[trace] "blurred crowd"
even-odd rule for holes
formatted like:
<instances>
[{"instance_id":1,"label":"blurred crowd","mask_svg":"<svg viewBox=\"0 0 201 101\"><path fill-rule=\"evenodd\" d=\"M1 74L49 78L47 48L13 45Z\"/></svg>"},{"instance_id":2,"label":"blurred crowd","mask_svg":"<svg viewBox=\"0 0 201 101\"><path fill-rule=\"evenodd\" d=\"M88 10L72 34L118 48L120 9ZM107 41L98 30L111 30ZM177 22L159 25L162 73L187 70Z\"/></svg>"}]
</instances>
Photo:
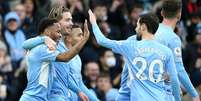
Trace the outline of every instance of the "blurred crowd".
<instances>
[{"instance_id":1,"label":"blurred crowd","mask_svg":"<svg viewBox=\"0 0 201 101\"><path fill-rule=\"evenodd\" d=\"M74 23L82 26L86 18L88 18L87 11L89 8L93 11L97 18L99 27L105 36L111 39L118 40L122 40L126 39L130 36L136 34L135 29L137 20L140 14L152 11L156 13L162 21L160 14L161 6L163 0L0 0L0 101L18 101L18 100L27 84L26 73L27 68L25 59L26 51L22 47L23 42L27 39L37 36L37 25L40 19L47 16L51 8L52 7L58 4L68 7L72 13ZM91 35L89 40L85 46L79 54L82 60L82 72L83 80L87 87L93 91L97 96L97 97L103 101L114 101L118 92L118 88L120 87L122 69L124 64L123 57L118 54L113 53L111 50L98 45L91 31ZM183 55L183 59L186 71L187 71L192 82L195 87L201 90L201 16L201 0L182 0L183 2L182 16L181 21L177 25L175 31L182 41Z\"/></svg>"}]
</instances>

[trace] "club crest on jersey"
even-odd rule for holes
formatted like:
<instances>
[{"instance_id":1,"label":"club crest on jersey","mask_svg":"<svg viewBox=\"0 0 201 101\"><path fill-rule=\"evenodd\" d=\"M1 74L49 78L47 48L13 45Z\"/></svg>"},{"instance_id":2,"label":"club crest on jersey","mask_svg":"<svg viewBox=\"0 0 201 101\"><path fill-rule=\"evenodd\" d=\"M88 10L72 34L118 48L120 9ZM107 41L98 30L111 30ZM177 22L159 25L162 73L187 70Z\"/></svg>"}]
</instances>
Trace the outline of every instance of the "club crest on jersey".
<instances>
[{"instance_id":1,"label":"club crest on jersey","mask_svg":"<svg viewBox=\"0 0 201 101\"><path fill-rule=\"evenodd\" d=\"M181 49L182 48L178 47L174 49L174 54L179 57L181 56Z\"/></svg>"}]
</instances>

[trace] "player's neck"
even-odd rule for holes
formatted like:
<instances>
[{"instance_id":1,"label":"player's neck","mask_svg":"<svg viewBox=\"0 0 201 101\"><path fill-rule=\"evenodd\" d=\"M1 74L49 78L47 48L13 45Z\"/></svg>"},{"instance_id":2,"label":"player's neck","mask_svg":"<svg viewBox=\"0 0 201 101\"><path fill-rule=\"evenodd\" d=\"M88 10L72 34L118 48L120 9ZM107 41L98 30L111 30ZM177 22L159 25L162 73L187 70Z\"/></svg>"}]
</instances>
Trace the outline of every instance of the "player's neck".
<instances>
[{"instance_id":1,"label":"player's neck","mask_svg":"<svg viewBox=\"0 0 201 101\"><path fill-rule=\"evenodd\" d=\"M55 42L56 42L57 45L59 42L53 38L52 37L52 36L47 33L43 33L39 36L46 36L50 38Z\"/></svg>"},{"instance_id":2,"label":"player's neck","mask_svg":"<svg viewBox=\"0 0 201 101\"><path fill-rule=\"evenodd\" d=\"M142 35L142 39L147 40L153 40L154 39L154 35L150 33L147 32Z\"/></svg>"},{"instance_id":3,"label":"player's neck","mask_svg":"<svg viewBox=\"0 0 201 101\"><path fill-rule=\"evenodd\" d=\"M174 30L176 26L176 21L173 19L166 19L164 18L162 22L162 24L167 25L165 26L169 26Z\"/></svg>"},{"instance_id":4,"label":"player's neck","mask_svg":"<svg viewBox=\"0 0 201 101\"><path fill-rule=\"evenodd\" d=\"M72 49L72 45L71 44L67 44L67 46L66 47L70 49L71 47Z\"/></svg>"},{"instance_id":5,"label":"player's neck","mask_svg":"<svg viewBox=\"0 0 201 101\"><path fill-rule=\"evenodd\" d=\"M73 47L73 45L66 41L65 44L65 46L69 49Z\"/></svg>"}]
</instances>

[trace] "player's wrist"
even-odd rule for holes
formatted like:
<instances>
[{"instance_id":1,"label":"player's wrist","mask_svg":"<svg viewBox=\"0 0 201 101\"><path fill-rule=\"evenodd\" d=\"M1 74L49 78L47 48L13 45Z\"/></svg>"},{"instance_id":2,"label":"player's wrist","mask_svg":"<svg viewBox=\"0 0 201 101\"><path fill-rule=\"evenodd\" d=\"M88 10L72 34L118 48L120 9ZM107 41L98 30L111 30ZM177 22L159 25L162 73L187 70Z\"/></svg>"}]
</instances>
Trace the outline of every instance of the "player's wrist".
<instances>
[{"instance_id":1,"label":"player's wrist","mask_svg":"<svg viewBox=\"0 0 201 101\"><path fill-rule=\"evenodd\" d=\"M82 91L78 88L76 86L75 92L78 96Z\"/></svg>"},{"instance_id":2,"label":"player's wrist","mask_svg":"<svg viewBox=\"0 0 201 101\"><path fill-rule=\"evenodd\" d=\"M199 94L195 91L192 95L191 93L192 98L198 98L199 96Z\"/></svg>"},{"instance_id":3,"label":"player's wrist","mask_svg":"<svg viewBox=\"0 0 201 101\"><path fill-rule=\"evenodd\" d=\"M83 92L82 91L78 91L77 94L78 95L82 94Z\"/></svg>"},{"instance_id":4,"label":"player's wrist","mask_svg":"<svg viewBox=\"0 0 201 101\"><path fill-rule=\"evenodd\" d=\"M97 22L95 21L93 22L91 22L92 27L93 26L96 26L97 24Z\"/></svg>"},{"instance_id":5,"label":"player's wrist","mask_svg":"<svg viewBox=\"0 0 201 101\"><path fill-rule=\"evenodd\" d=\"M87 36L85 37L81 40L81 44L82 43L88 42L87 41L89 37Z\"/></svg>"}]
</instances>

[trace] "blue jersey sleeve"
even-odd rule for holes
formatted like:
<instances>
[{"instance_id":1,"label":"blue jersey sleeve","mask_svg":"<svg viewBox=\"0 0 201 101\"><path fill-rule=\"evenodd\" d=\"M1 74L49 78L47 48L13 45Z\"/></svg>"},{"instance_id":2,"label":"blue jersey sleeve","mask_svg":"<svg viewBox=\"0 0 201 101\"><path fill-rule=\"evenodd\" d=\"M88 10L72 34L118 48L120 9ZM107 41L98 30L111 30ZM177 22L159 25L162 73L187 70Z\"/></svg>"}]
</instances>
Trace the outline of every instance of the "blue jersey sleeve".
<instances>
[{"instance_id":1,"label":"blue jersey sleeve","mask_svg":"<svg viewBox=\"0 0 201 101\"><path fill-rule=\"evenodd\" d=\"M192 84L188 75L186 71L185 70L181 70L179 71L178 72L178 77L181 83L187 91L188 92L189 92L192 97L194 97L199 96L197 92ZM183 68L184 68L183 64L181 63L176 63L176 67Z\"/></svg>"},{"instance_id":2,"label":"blue jersey sleeve","mask_svg":"<svg viewBox=\"0 0 201 101\"><path fill-rule=\"evenodd\" d=\"M75 82L76 82L75 79L71 74L70 72L69 75L69 89L76 93L77 94L82 90L77 86Z\"/></svg>"},{"instance_id":3,"label":"blue jersey sleeve","mask_svg":"<svg viewBox=\"0 0 201 101\"><path fill-rule=\"evenodd\" d=\"M182 62L180 63L184 62L182 60L182 53L181 44L181 40L177 37L175 38L170 39L172 40L168 47L171 49L174 57L175 62Z\"/></svg>"},{"instance_id":4,"label":"blue jersey sleeve","mask_svg":"<svg viewBox=\"0 0 201 101\"><path fill-rule=\"evenodd\" d=\"M97 24L92 24L92 26L93 32L98 43L99 44L102 46L112 49L115 53L123 54L126 53L126 49L128 52L127 45L130 45L128 40L124 40L120 41L111 40L105 37L100 30Z\"/></svg>"},{"instance_id":5,"label":"blue jersey sleeve","mask_svg":"<svg viewBox=\"0 0 201 101\"><path fill-rule=\"evenodd\" d=\"M43 45L40 51L40 57L41 61L49 62L50 61L56 61L56 57L58 56L60 52L56 51L52 51L47 48L47 46Z\"/></svg>"},{"instance_id":6,"label":"blue jersey sleeve","mask_svg":"<svg viewBox=\"0 0 201 101\"><path fill-rule=\"evenodd\" d=\"M178 77L181 83L185 88L187 91L188 92L190 93L192 97L194 97L198 96L198 94L194 87L193 86L185 69L183 64L182 57L181 44L181 40L178 38L174 38L173 40L173 44L172 42L169 46L171 49L173 53L175 61L176 68L178 73Z\"/></svg>"},{"instance_id":7,"label":"blue jersey sleeve","mask_svg":"<svg viewBox=\"0 0 201 101\"><path fill-rule=\"evenodd\" d=\"M181 101L180 92L179 79L178 81L177 72L175 66L174 59L171 51L167 51L169 52L168 56L170 57L167 58L166 65L166 69L169 75L171 81L171 85L172 87L173 93L175 100L176 101Z\"/></svg>"},{"instance_id":8,"label":"blue jersey sleeve","mask_svg":"<svg viewBox=\"0 0 201 101\"><path fill-rule=\"evenodd\" d=\"M26 40L23 44L23 48L27 50L34 48L34 47L43 43L44 43L45 37L46 36L40 36Z\"/></svg>"}]
</instances>

